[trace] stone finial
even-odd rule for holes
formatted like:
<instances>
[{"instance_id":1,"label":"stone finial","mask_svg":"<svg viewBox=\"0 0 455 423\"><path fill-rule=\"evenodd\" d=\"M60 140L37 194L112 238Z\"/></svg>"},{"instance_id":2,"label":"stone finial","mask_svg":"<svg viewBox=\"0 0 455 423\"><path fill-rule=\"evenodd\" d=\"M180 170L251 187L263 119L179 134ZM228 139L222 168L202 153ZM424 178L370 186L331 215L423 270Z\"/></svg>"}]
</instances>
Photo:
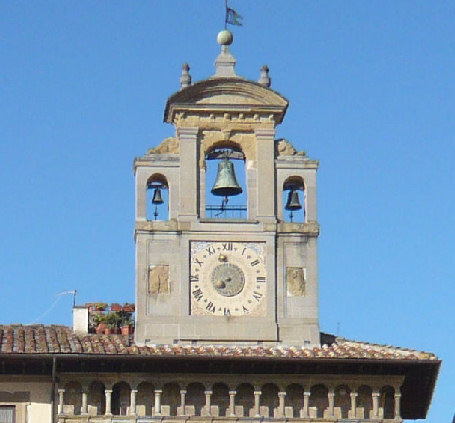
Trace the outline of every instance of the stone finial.
<instances>
[{"instance_id":1,"label":"stone finial","mask_svg":"<svg viewBox=\"0 0 455 423\"><path fill-rule=\"evenodd\" d=\"M191 76L189 73L190 68L187 62L182 65L182 73L180 78L180 82L181 88L185 88L191 85Z\"/></svg>"},{"instance_id":2,"label":"stone finial","mask_svg":"<svg viewBox=\"0 0 455 423\"><path fill-rule=\"evenodd\" d=\"M230 52L229 46L233 41L233 35L229 30L224 30L219 33L217 37L217 41L221 46L221 52L217 58L215 62L215 77L236 77L235 68L236 61Z\"/></svg>"},{"instance_id":3,"label":"stone finial","mask_svg":"<svg viewBox=\"0 0 455 423\"><path fill-rule=\"evenodd\" d=\"M271 79L269 76L269 69L267 65L263 65L261 69L261 73L258 83L264 86L269 87L271 86Z\"/></svg>"}]
</instances>

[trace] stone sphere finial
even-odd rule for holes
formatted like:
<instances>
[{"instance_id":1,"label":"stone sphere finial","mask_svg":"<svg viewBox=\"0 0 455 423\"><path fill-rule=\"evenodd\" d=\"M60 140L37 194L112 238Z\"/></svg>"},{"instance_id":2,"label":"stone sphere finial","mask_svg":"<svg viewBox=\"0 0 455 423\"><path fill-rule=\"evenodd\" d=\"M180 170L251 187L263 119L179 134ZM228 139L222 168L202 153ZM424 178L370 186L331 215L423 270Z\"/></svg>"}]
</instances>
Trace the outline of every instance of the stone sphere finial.
<instances>
[{"instance_id":1,"label":"stone sphere finial","mask_svg":"<svg viewBox=\"0 0 455 423\"><path fill-rule=\"evenodd\" d=\"M220 45L224 46L228 46L232 44L233 40L233 33L230 31L226 29L220 31L217 36L217 41Z\"/></svg>"}]
</instances>

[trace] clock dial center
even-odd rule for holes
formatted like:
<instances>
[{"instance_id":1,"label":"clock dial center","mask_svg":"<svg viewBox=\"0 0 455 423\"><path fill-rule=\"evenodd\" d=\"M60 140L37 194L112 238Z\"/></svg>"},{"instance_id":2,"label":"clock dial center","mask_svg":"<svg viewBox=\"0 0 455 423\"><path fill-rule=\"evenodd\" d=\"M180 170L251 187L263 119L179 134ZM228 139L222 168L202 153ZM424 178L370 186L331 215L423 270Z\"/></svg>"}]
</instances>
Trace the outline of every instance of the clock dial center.
<instances>
[{"instance_id":1,"label":"clock dial center","mask_svg":"<svg viewBox=\"0 0 455 423\"><path fill-rule=\"evenodd\" d=\"M211 281L213 286L217 292L221 295L225 297L232 297L238 295L243 289L245 284L245 280L243 272L239 267L234 264L226 262L218 265L214 268L211 277Z\"/></svg>"}]
</instances>

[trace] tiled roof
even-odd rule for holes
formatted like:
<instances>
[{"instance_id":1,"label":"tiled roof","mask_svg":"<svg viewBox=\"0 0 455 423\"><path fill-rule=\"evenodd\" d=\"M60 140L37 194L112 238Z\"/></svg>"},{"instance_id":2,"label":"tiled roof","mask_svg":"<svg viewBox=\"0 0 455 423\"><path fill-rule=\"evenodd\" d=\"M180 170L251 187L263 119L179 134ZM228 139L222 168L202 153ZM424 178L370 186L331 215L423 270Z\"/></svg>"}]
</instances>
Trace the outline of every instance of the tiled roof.
<instances>
[{"instance_id":1,"label":"tiled roof","mask_svg":"<svg viewBox=\"0 0 455 423\"><path fill-rule=\"evenodd\" d=\"M137 346L126 337L119 335L78 335L73 333L70 327L54 325L49 326L39 325L0 325L0 355L15 354L80 354L179 357L259 358L308 359L316 358L333 359L409 360L438 360L434 354L391 346L352 341L330 335L321 334L322 346L313 348L297 346L239 346L207 345L202 346L186 345L159 345Z\"/></svg>"}]
</instances>

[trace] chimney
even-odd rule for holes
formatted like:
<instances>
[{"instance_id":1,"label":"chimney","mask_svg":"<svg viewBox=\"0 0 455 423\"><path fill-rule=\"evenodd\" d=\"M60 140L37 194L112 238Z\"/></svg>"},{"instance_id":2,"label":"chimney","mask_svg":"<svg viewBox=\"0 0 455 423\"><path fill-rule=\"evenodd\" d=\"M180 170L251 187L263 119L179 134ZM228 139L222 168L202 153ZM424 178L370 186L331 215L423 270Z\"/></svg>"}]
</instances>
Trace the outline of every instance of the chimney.
<instances>
[{"instance_id":1,"label":"chimney","mask_svg":"<svg viewBox=\"0 0 455 423\"><path fill-rule=\"evenodd\" d=\"M73 332L83 335L88 334L88 306L73 306Z\"/></svg>"}]
</instances>

